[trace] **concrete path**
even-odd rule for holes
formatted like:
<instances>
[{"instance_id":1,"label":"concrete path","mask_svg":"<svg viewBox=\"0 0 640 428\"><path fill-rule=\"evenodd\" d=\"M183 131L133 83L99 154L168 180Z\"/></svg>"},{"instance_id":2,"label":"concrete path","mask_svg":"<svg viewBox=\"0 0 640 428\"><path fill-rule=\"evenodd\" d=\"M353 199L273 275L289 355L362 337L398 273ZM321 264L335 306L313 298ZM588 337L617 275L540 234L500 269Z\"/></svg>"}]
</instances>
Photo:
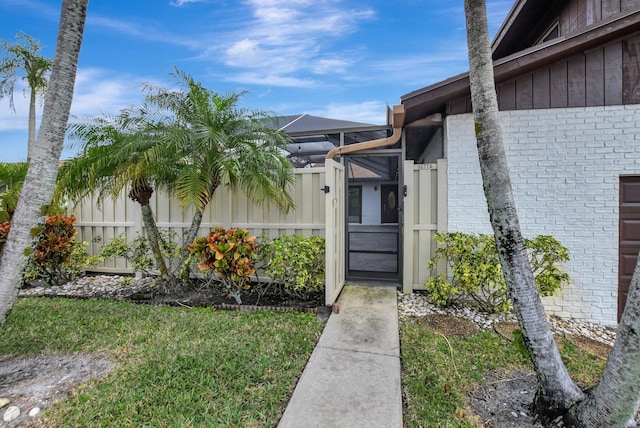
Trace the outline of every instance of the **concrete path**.
<instances>
[{"instance_id":1,"label":"concrete path","mask_svg":"<svg viewBox=\"0 0 640 428\"><path fill-rule=\"evenodd\" d=\"M399 428L403 427L400 376L399 341L396 291L394 287L347 285L343 290L339 299L339 313L331 315L302 375L280 422L279 428L316 427L331 428L336 427Z\"/></svg>"}]
</instances>

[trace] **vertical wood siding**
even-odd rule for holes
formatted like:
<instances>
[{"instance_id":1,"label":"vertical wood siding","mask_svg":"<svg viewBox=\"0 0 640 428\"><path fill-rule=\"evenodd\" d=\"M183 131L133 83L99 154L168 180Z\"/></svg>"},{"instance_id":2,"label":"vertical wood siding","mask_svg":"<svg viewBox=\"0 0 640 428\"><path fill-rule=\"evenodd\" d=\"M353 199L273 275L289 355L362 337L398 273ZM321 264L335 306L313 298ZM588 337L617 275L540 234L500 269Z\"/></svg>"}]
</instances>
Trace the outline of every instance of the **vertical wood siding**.
<instances>
[{"instance_id":1,"label":"vertical wood siding","mask_svg":"<svg viewBox=\"0 0 640 428\"><path fill-rule=\"evenodd\" d=\"M496 88L500 111L576 107L602 106L636 104L640 104L640 33L626 39L593 49L531 72L497 84ZM451 101L447 105L447 114L471 113L471 107L468 95Z\"/></svg>"},{"instance_id":2,"label":"vertical wood siding","mask_svg":"<svg viewBox=\"0 0 640 428\"><path fill-rule=\"evenodd\" d=\"M564 35L572 31L583 28L587 26L607 18L618 13L633 9L640 6L640 0L570 0L560 14L559 18L560 34Z\"/></svg>"}]
</instances>

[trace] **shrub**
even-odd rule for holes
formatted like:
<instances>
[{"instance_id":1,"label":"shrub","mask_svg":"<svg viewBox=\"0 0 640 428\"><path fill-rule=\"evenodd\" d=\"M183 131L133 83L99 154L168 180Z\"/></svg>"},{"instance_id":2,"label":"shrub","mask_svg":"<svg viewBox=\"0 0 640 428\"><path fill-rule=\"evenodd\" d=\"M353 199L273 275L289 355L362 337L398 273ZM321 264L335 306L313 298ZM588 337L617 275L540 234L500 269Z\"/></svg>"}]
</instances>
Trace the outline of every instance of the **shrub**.
<instances>
[{"instance_id":1,"label":"shrub","mask_svg":"<svg viewBox=\"0 0 640 428\"><path fill-rule=\"evenodd\" d=\"M9 232L10 224L9 222L5 222L0 224L0 256L1 254L3 249Z\"/></svg>"},{"instance_id":2,"label":"shrub","mask_svg":"<svg viewBox=\"0 0 640 428\"><path fill-rule=\"evenodd\" d=\"M270 277L272 285L280 286L283 293L305 299L309 298L312 293L324 290L325 258L325 242L324 238L316 236L305 237L286 235L269 241L262 243L259 249L259 260L261 260L265 275Z\"/></svg>"},{"instance_id":3,"label":"shrub","mask_svg":"<svg viewBox=\"0 0 640 428\"><path fill-rule=\"evenodd\" d=\"M442 274L430 278L425 285L428 294L433 303L444 306L461 301L473 301L482 309L489 312L508 312L511 306L493 235L486 235L455 233L434 234L434 239L438 245L435 256L429 261L429 267L432 271L440 259L446 259L451 279ZM532 240L525 239L525 246L529 255L537 287L542 296L549 296L554 294L565 284L569 282L569 276L557 267L557 263L569 261L568 250L552 236L541 235Z\"/></svg>"},{"instance_id":4,"label":"shrub","mask_svg":"<svg viewBox=\"0 0 640 428\"><path fill-rule=\"evenodd\" d=\"M126 260L135 272L139 272L147 276L152 275L153 271L157 269L155 261L147 237L138 235L131 243L127 243L126 234L122 234L110 240L110 242L102 246L100 254L104 259L110 259L120 257ZM160 249L164 258L170 261L178 259L180 255L180 247L176 240L176 233L166 230L160 230Z\"/></svg>"},{"instance_id":5,"label":"shrub","mask_svg":"<svg viewBox=\"0 0 640 428\"><path fill-rule=\"evenodd\" d=\"M37 234L37 243L31 255L30 261L26 269L24 278L26 281L40 279L48 286L59 285L73 279L87 266L95 266L98 261L98 257L90 257L86 251L87 242L79 242L74 239L77 232L74 228L75 217L54 215L46 218L44 226L39 228Z\"/></svg>"},{"instance_id":6,"label":"shrub","mask_svg":"<svg viewBox=\"0 0 640 428\"><path fill-rule=\"evenodd\" d=\"M203 271L214 272L218 276L229 293L233 296L237 303L241 304L241 293L243 289L249 289L249 277L255 273L254 265L255 253L257 246L255 236L250 236L246 229L231 228L226 230L220 226L210 232L207 237L199 237L188 247L190 252L199 259L198 268Z\"/></svg>"}]
</instances>

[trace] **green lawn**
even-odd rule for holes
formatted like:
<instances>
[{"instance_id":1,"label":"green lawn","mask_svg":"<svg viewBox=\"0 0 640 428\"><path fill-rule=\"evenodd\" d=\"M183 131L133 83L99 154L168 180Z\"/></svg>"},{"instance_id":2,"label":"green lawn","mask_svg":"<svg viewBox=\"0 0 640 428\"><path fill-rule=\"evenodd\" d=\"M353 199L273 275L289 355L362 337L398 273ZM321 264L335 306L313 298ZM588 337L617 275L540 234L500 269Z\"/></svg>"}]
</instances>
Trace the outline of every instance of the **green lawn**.
<instances>
[{"instance_id":1,"label":"green lawn","mask_svg":"<svg viewBox=\"0 0 640 428\"><path fill-rule=\"evenodd\" d=\"M51 426L83 427L88 426L170 426L275 427L323 327L312 313L245 313L200 309L157 307L107 301L31 298L18 301L0 335L0 355L18 355L59 354L82 351L99 353L117 363L117 368L101 379L93 381L82 387L71 397L47 409L44 415Z\"/></svg>"},{"instance_id":2,"label":"green lawn","mask_svg":"<svg viewBox=\"0 0 640 428\"><path fill-rule=\"evenodd\" d=\"M403 388L405 399L405 420L407 428L420 427L462 427L473 426L465 401L466 393L482 383L487 372L502 369L508 371L519 368L533 369L531 363L516 346L491 331L481 331L469 339L443 336L429 331L426 327L414 319L410 319L401 322L400 328ZM577 381L581 387L594 386L604 367L604 361L579 349L564 339L559 340L561 354L573 379Z\"/></svg>"}]
</instances>

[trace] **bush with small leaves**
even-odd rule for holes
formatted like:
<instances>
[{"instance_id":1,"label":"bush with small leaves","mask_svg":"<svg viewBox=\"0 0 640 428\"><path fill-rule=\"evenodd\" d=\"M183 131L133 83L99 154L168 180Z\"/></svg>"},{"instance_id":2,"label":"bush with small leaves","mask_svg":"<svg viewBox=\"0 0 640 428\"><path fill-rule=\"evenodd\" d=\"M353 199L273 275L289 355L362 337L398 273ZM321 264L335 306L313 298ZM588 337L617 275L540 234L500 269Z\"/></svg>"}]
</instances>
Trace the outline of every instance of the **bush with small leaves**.
<instances>
[{"instance_id":1,"label":"bush with small leaves","mask_svg":"<svg viewBox=\"0 0 640 428\"><path fill-rule=\"evenodd\" d=\"M146 276L151 276L157 268L155 262L147 237L139 235L128 244L125 233L113 238L100 249L100 256L106 260L116 258L124 258L135 272L139 272ZM176 241L176 234L168 230L160 230L160 247L163 257L168 260L170 265L180 257L180 246Z\"/></svg>"},{"instance_id":2,"label":"bush with small leaves","mask_svg":"<svg viewBox=\"0 0 640 428\"><path fill-rule=\"evenodd\" d=\"M272 288L279 288L282 293L305 299L309 298L312 294L324 290L325 262L325 238L314 236L306 237L285 235L262 243L258 251L264 274L270 278Z\"/></svg>"},{"instance_id":3,"label":"bush with small leaves","mask_svg":"<svg viewBox=\"0 0 640 428\"><path fill-rule=\"evenodd\" d=\"M255 236L249 236L249 232L245 229L231 228L227 230L222 227L218 227L210 232L207 237L198 237L189 247L189 251L200 261L197 266L200 270L216 274L227 290L234 298L238 304L242 304L241 295L242 290L249 289L250 285L249 277L255 274L254 266L255 252L257 245Z\"/></svg>"},{"instance_id":4,"label":"bush with small leaves","mask_svg":"<svg viewBox=\"0 0 640 428\"><path fill-rule=\"evenodd\" d=\"M502 271L493 235L468 234L456 232L435 234L434 239L438 246L436 254L429 262L429 270L434 270L439 260L446 259L450 277L443 274L432 276L425 285L429 297L434 304L445 306L460 302L474 302L480 309L490 312L507 312L512 308ZM533 239L525 239L525 246L529 255L537 287L542 296L549 296L555 294L565 284L569 282L568 274L560 270L557 264L569 260L568 249L551 236L541 235Z\"/></svg>"}]
</instances>

